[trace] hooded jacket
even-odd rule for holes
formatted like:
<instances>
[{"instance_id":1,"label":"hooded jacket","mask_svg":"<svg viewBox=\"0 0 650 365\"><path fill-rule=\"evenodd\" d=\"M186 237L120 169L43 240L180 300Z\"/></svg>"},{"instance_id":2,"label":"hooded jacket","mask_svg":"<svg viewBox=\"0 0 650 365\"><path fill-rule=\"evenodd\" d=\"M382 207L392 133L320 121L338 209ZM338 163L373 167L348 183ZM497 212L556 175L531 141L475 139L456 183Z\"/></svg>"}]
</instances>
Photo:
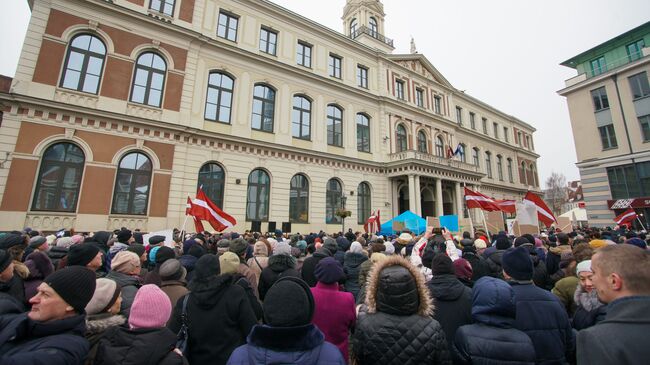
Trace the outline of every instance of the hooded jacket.
<instances>
[{"instance_id":1,"label":"hooded jacket","mask_svg":"<svg viewBox=\"0 0 650 365\"><path fill-rule=\"evenodd\" d=\"M102 338L99 342L95 364L100 365L132 365L149 364L168 365L183 364L183 358L173 351L175 347L177 338L175 334L165 327L161 328L141 329L130 329L126 327L111 327L104 334Z\"/></svg>"},{"instance_id":2,"label":"hooded jacket","mask_svg":"<svg viewBox=\"0 0 650 365\"><path fill-rule=\"evenodd\" d=\"M269 258L267 267L263 269L260 275L260 279L258 286L259 298L263 301L266 294L270 288L280 277L289 276L300 277L300 273L295 270L296 260L294 257L283 254L277 254L279 255L274 255Z\"/></svg>"},{"instance_id":3,"label":"hooded jacket","mask_svg":"<svg viewBox=\"0 0 650 365\"><path fill-rule=\"evenodd\" d=\"M67 256L69 249L68 247L53 246L46 253L50 259L55 269L61 269L60 262Z\"/></svg>"},{"instance_id":4,"label":"hooded jacket","mask_svg":"<svg viewBox=\"0 0 650 365\"><path fill-rule=\"evenodd\" d=\"M235 276L228 274L216 276L212 275L205 278L196 277L189 287L190 291L186 309L188 328L188 338L186 356L190 364L225 364L234 349L245 343L246 336L256 322L255 315L244 290L241 286L235 284ZM181 327L181 319L183 299L179 299L175 306L168 326L173 333L178 333Z\"/></svg>"},{"instance_id":5,"label":"hooded jacket","mask_svg":"<svg viewBox=\"0 0 650 365\"><path fill-rule=\"evenodd\" d=\"M355 301L361 286L359 282L359 275L360 267L362 263L368 260L367 256L361 253L349 252L345 253L343 266L346 277L345 282L345 290L353 294Z\"/></svg>"},{"instance_id":6,"label":"hooded jacket","mask_svg":"<svg viewBox=\"0 0 650 365\"><path fill-rule=\"evenodd\" d=\"M555 247L551 247L546 257L546 263L547 271L548 275L552 275L556 273L556 271L560 269L559 265L561 260L561 254L567 252L571 252L572 250L571 246L567 245L560 245Z\"/></svg>"},{"instance_id":7,"label":"hooded jacket","mask_svg":"<svg viewBox=\"0 0 650 365\"><path fill-rule=\"evenodd\" d=\"M199 259L193 255L185 254L178 258L181 264L186 270L187 274L186 275L186 279L188 282L192 280L194 275L194 270L196 263Z\"/></svg>"},{"instance_id":8,"label":"hooded jacket","mask_svg":"<svg viewBox=\"0 0 650 365\"><path fill-rule=\"evenodd\" d=\"M317 280L314 273L316 266L321 259L332 256L331 252L327 248L322 247L317 249L311 257L306 258L301 269L301 273L302 279L311 287L316 286Z\"/></svg>"},{"instance_id":9,"label":"hooded jacket","mask_svg":"<svg viewBox=\"0 0 650 365\"><path fill-rule=\"evenodd\" d=\"M476 253L476 249L472 246L464 246L462 258L468 261L472 267L472 281L474 282L478 281L481 277L490 276L491 272L488 264L484 258Z\"/></svg>"},{"instance_id":10,"label":"hooded jacket","mask_svg":"<svg viewBox=\"0 0 650 365\"><path fill-rule=\"evenodd\" d=\"M423 277L415 267L399 256L394 255L375 264L369 275L366 291L365 306L362 307L357 320L357 327L352 338L352 351L359 364L451 364L444 332L441 326L432 316L434 308ZM399 343L404 345L394 346Z\"/></svg>"},{"instance_id":11,"label":"hooded jacket","mask_svg":"<svg viewBox=\"0 0 650 365\"><path fill-rule=\"evenodd\" d=\"M577 305L577 308L572 319L572 327L579 331L595 325L605 319L607 314L607 306L598 299L597 292L594 288L590 293L585 292L580 285L578 285L574 295L574 300Z\"/></svg>"},{"instance_id":12,"label":"hooded jacket","mask_svg":"<svg viewBox=\"0 0 650 365\"><path fill-rule=\"evenodd\" d=\"M435 275L427 284L427 286L436 305L436 309L433 318L437 320L442 327L449 345L452 343L457 329L461 326L472 323L472 316L471 312L472 306L472 290L459 281L454 274Z\"/></svg>"}]
</instances>

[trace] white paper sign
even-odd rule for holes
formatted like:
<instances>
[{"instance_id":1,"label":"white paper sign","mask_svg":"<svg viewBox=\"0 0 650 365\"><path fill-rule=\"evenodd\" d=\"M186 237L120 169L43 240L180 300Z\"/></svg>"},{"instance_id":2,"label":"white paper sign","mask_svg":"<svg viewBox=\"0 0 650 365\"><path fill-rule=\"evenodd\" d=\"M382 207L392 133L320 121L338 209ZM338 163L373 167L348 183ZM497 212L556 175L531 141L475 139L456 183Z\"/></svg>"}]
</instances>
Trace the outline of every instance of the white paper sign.
<instances>
[{"instance_id":1,"label":"white paper sign","mask_svg":"<svg viewBox=\"0 0 650 365\"><path fill-rule=\"evenodd\" d=\"M175 242L173 239L173 229L169 229L167 230L159 231L155 232L151 232L143 235L143 242L145 247L150 245L149 244L149 239L150 237L159 235L161 236L165 236L165 238L164 245L174 249L175 244Z\"/></svg>"}]
</instances>

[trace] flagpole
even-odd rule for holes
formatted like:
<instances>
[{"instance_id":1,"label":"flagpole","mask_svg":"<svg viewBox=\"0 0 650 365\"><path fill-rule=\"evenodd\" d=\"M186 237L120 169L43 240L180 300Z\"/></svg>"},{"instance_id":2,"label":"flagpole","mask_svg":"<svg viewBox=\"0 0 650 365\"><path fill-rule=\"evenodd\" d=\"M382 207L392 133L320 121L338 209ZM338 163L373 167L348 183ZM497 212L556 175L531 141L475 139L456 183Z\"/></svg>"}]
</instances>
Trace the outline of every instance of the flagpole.
<instances>
[{"instance_id":1,"label":"flagpole","mask_svg":"<svg viewBox=\"0 0 650 365\"><path fill-rule=\"evenodd\" d=\"M469 219L470 225L470 231L472 235L473 236L475 232L474 231L472 216L468 206L467 205L467 201L465 197L465 194L462 195L464 195L463 199L465 203L464 206L464 211L466 211ZM463 184L463 192L466 187L466 183L464 181Z\"/></svg>"},{"instance_id":2,"label":"flagpole","mask_svg":"<svg viewBox=\"0 0 650 365\"><path fill-rule=\"evenodd\" d=\"M492 241L491 237L487 223L484 212L481 208L481 212L483 220L483 222L486 230L487 236L488 234L488 240L489 238L490 242Z\"/></svg>"},{"instance_id":3,"label":"flagpole","mask_svg":"<svg viewBox=\"0 0 650 365\"><path fill-rule=\"evenodd\" d=\"M643 224L639 218L638 214L636 218L637 220L640 224L644 231L646 231L646 229Z\"/></svg>"}]
</instances>

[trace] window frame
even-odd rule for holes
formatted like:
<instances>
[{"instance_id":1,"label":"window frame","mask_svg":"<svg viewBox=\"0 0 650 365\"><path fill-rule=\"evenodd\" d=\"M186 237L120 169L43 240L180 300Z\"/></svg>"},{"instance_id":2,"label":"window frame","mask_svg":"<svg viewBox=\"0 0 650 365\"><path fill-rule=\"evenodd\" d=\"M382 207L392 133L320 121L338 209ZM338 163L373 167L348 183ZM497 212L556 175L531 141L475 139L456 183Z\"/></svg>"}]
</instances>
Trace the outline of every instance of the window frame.
<instances>
[{"instance_id":1,"label":"window frame","mask_svg":"<svg viewBox=\"0 0 650 365\"><path fill-rule=\"evenodd\" d=\"M368 89L368 68L359 64L357 66L357 84L358 86L363 88Z\"/></svg>"},{"instance_id":2,"label":"window frame","mask_svg":"<svg viewBox=\"0 0 650 365\"><path fill-rule=\"evenodd\" d=\"M463 122L462 117L463 108L459 106L456 106L456 120L458 124L462 126Z\"/></svg>"},{"instance_id":3,"label":"window frame","mask_svg":"<svg viewBox=\"0 0 650 365\"><path fill-rule=\"evenodd\" d=\"M298 173L293 176L290 181L289 198L289 222L293 223L302 224L309 223L309 193L310 183L308 178L304 174ZM298 178L301 178L303 184L298 185ZM304 213L305 219L301 218ZM295 198L294 195L294 190L295 192Z\"/></svg>"},{"instance_id":4,"label":"window frame","mask_svg":"<svg viewBox=\"0 0 650 365\"><path fill-rule=\"evenodd\" d=\"M598 127L602 148L603 150L607 150L619 148L618 147L614 124L612 123L606 125Z\"/></svg>"},{"instance_id":5,"label":"window frame","mask_svg":"<svg viewBox=\"0 0 650 365\"><path fill-rule=\"evenodd\" d=\"M237 42L238 31L239 21L239 16L233 13L224 10L220 10L217 21L217 37L233 42ZM226 24L221 24L222 17L226 18ZM220 29L222 29L222 25L224 30L224 34L220 36ZM233 30L230 24L234 21L236 23Z\"/></svg>"},{"instance_id":6,"label":"window frame","mask_svg":"<svg viewBox=\"0 0 650 365\"><path fill-rule=\"evenodd\" d=\"M132 150L123 154L119 161L115 176L111 209L111 214L122 215L144 216L148 215L149 203L150 199L153 174L153 160L145 152L138 150ZM118 197L118 183L121 173L128 173L131 177L131 182L129 187L126 212L116 211L116 205ZM138 177L148 177L146 199L144 203L144 211L141 213L136 212L134 208L135 192L136 184L134 183ZM125 158L136 153L136 167L139 156L144 156L149 162L150 170L148 171L142 172L136 169L124 168L121 165ZM122 170L127 170L127 172L123 172Z\"/></svg>"},{"instance_id":7,"label":"window frame","mask_svg":"<svg viewBox=\"0 0 650 365\"><path fill-rule=\"evenodd\" d=\"M473 165L477 167L478 168L480 168L480 151L478 147L474 147L473 149L472 147L472 159Z\"/></svg>"},{"instance_id":8,"label":"window frame","mask_svg":"<svg viewBox=\"0 0 650 365\"><path fill-rule=\"evenodd\" d=\"M469 112L470 120L470 126L472 130L476 130L475 115L475 113L473 112Z\"/></svg>"},{"instance_id":9,"label":"window frame","mask_svg":"<svg viewBox=\"0 0 650 365\"><path fill-rule=\"evenodd\" d=\"M235 83L235 78L225 72L216 70L218 71L212 71L208 73L208 77L205 106L204 119L215 122L225 124L231 124L233 108L234 91ZM221 109L226 106L220 104L225 93L230 93L230 102L228 108L228 120L226 121L220 119L222 113ZM208 104L216 105L215 114L214 119L208 116ZM221 80L220 85L212 84L210 80L213 75L221 75ZM208 98L210 94L210 89L216 90L217 98L215 102L209 102ZM229 79L232 85L232 89L228 89L222 86L223 84L224 77Z\"/></svg>"},{"instance_id":10,"label":"window frame","mask_svg":"<svg viewBox=\"0 0 650 365\"><path fill-rule=\"evenodd\" d=\"M606 56L602 55L598 57L589 61L590 69L593 77L601 74L607 72L607 65L605 62L605 57Z\"/></svg>"},{"instance_id":11,"label":"window frame","mask_svg":"<svg viewBox=\"0 0 650 365\"><path fill-rule=\"evenodd\" d=\"M310 44L303 41L298 41L297 44L296 56L297 58L297 64L304 67L311 68L312 62L313 46ZM306 50L308 50L309 55L306 55ZM302 54L300 53L302 49ZM305 61L308 60L308 62Z\"/></svg>"},{"instance_id":12,"label":"window frame","mask_svg":"<svg viewBox=\"0 0 650 365\"><path fill-rule=\"evenodd\" d=\"M256 168L250 172L247 180L246 209L245 215L246 217L246 221L267 221L269 220L271 180L270 175L264 169ZM256 186L255 200L254 202L250 200L251 193L250 190L252 186ZM250 205L255 205L255 216L251 217L249 214ZM261 174L257 176L257 181L251 181L255 172L259 172ZM267 183L261 182L262 175L266 177ZM264 204L260 204L260 198L264 198ZM260 187L267 187L264 189L260 189ZM262 208L263 212L259 212Z\"/></svg>"},{"instance_id":13,"label":"window frame","mask_svg":"<svg viewBox=\"0 0 650 365\"><path fill-rule=\"evenodd\" d=\"M253 89L253 97L251 121L251 129L264 132L273 133L274 131L274 126L276 89L265 83L255 83ZM265 116L268 108L272 109L270 114L271 118L270 129L264 127L268 124L265 122ZM264 97L260 97L256 95L256 88L263 88L268 90L263 92ZM260 111L261 109L261 114L256 114L255 109L256 102L261 104ZM256 115L259 115L259 119L260 125L257 129L254 124ZM269 90L272 94L272 98L267 98L268 92Z\"/></svg>"},{"instance_id":14,"label":"window frame","mask_svg":"<svg viewBox=\"0 0 650 365\"><path fill-rule=\"evenodd\" d=\"M643 38L640 39L634 42L630 43L625 46L628 59L631 62L635 61L643 57L642 50L645 46L645 42ZM632 46L637 49L633 52L629 51Z\"/></svg>"},{"instance_id":15,"label":"window frame","mask_svg":"<svg viewBox=\"0 0 650 365\"><path fill-rule=\"evenodd\" d=\"M638 100L646 97L650 95L650 84L648 80L647 72L643 71L634 75L629 76L628 79L633 100Z\"/></svg>"},{"instance_id":16,"label":"window frame","mask_svg":"<svg viewBox=\"0 0 650 365\"><path fill-rule=\"evenodd\" d=\"M342 79L342 57L334 54L330 52L328 59L328 73L330 77L333 77L338 79Z\"/></svg>"},{"instance_id":17,"label":"window frame","mask_svg":"<svg viewBox=\"0 0 650 365\"><path fill-rule=\"evenodd\" d=\"M510 183L514 183L514 179L513 175L512 164L513 160L511 158L507 158L507 166L509 181Z\"/></svg>"},{"instance_id":18,"label":"window frame","mask_svg":"<svg viewBox=\"0 0 650 365\"><path fill-rule=\"evenodd\" d=\"M407 150L408 150L408 133L405 127L401 123L396 126L396 146L397 152L403 152ZM400 131L404 131L401 134Z\"/></svg>"},{"instance_id":19,"label":"window frame","mask_svg":"<svg viewBox=\"0 0 650 365\"><path fill-rule=\"evenodd\" d=\"M379 34L379 29L377 20L373 17L369 17L368 25L369 35L374 38L378 38Z\"/></svg>"},{"instance_id":20,"label":"window frame","mask_svg":"<svg viewBox=\"0 0 650 365\"><path fill-rule=\"evenodd\" d=\"M488 134L487 123L487 118L482 118L482 124L483 134L487 135Z\"/></svg>"},{"instance_id":21,"label":"window frame","mask_svg":"<svg viewBox=\"0 0 650 365\"><path fill-rule=\"evenodd\" d=\"M590 89L590 93L595 113L604 110L609 109L609 104L607 92L605 86L601 86L601 87L591 90Z\"/></svg>"},{"instance_id":22,"label":"window frame","mask_svg":"<svg viewBox=\"0 0 650 365\"><path fill-rule=\"evenodd\" d=\"M646 114L648 115L641 116L636 119L640 122L641 133L644 142L646 142L650 141L650 114Z\"/></svg>"},{"instance_id":23,"label":"window frame","mask_svg":"<svg viewBox=\"0 0 650 365\"><path fill-rule=\"evenodd\" d=\"M491 179L493 178L491 162L491 152L489 151L487 151L484 153L485 157L485 162L487 178Z\"/></svg>"},{"instance_id":24,"label":"window frame","mask_svg":"<svg viewBox=\"0 0 650 365\"><path fill-rule=\"evenodd\" d=\"M503 168L502 163L503 163L502 159L504 158L500 155L497 155L497 174L498 178L500 181L504 181Z\"/></svg>"},{"instance_id":25,"label":"window frame","mask_svg":"<svg viewBox=\"0 0 650 365\"><path fill-rule=\"evenodd\" d=\"M441 103L442 99L441 96L437 95L435 95L434 98L434 112L437 114L442 114L441 109Z\"/></svg>"},{"instance_id":26,"label":"window frame","mask_svg":"<svg viewBox=\"0 0 650 365\"><path fill-rule=\"evenodd\" d=\"M400 79L396 79L395 82L395 91L396 97L400 100L405 100L404 91L404 81Z\"/></svg>"},{"instance_id":27,"label":"window frame","mask_svg":"<svg viewBox=\"0 0 650 365\"><path fill-rule=\"evenodd\" d=\"M56 212L60 212L73 213L77 211L77 207L81 190L81 185L85 168L86 157L83 149L75 143L67 141L57 141L44 149L39 161L40 164L31 203L31 211ZM57 167L58 176L64 176L56 179L56 185L52 194L56 198L55 201L56 206L53 208L46 206L42 208L36 207L39 202L39 198L44 191L43 178L51 167ZM73 169L76 173L76 190L73 202L69 204L69 208L60 208L62 201L64 191L73 191L74 189L63 187L66 174ZM61 144L64 148L63 160L46 160L45 158L48 152ZM82 162L74 162L66 161L70 147L75 147L81 154ZM80 169L77 174L78 167Z\"/></svg>"},{"instance_id":28,"label":"window frame","mask_svg":"<svg viewBox=\"0 0 650 365\"><path fill-rule=\"evenodd\" d=\"M439 157L445 157L444 142L443 138L440 136L436 136L435 141L435 155Z\"/></svg>"},{"instance_id":29,"label":"window frame","mask_svg":"<svg viewBox=\"0 0 650 365\"><path fill-rule=\"evenodd\" d=\"M343 195L343 187L341 182L336 178L332 178L327 181L326 186L326 224L341 224L341 218L336 215L336 211L343 208L341 198ZM330 184L335 181L337 185L338 183L339 190L332 190ZM333 195L338 191L339 195Z\"/></svg>"},{"instance_id":30,"label":"window frame","mask_svg":"<svg viewBox=\"0 0 650 365\"><path fill-rule=\"evenodd\" d=\"M370 153L370 117L363 113L357 113L356 117L357 135L357 151L362 152ZM364 146L367 146L367 149L364 149ZM363 123L365 117L365 124Z\"/></svg>"},{"instance_id":31,"label":"window frame","mask_svg":"<svg viewBox=\"0 0 650 365\"><path fill-rule=\"evenodd\" d=\"M363 181L357 186L357 222L361 225L365 224L367 220L370 216L372 207L372 193L371 188L369 182ZM362 190L362 186L364 187Z\"/></svg>"},{"instance_id":32,"label":"window frame","mask_svg":"<svg viewBox=\"0 0 650 365\"><path fill-rule=\"evenodd\" d=\"M424 108L424 90L421 88L416 88L415 91L415 100L416 106L421 107L419 108Z\"/></svg>"},{"instance_id":33,"label":"window frame","mask_svg":"<svg viewBox=\"0 0 650 365\"><path fill-rule=\"evenodd\" d=\"M218 207L223 208L223 201L224 203L226 177L225 170L221 164L214 162L207 162L200 167L197 180L197 191L200 186L204 192ZM221 174L221 178L216 178L212 176ZM214 167L218 168L220 171L212 169ZM202 177L202 175L209 175L206 177Z\"/></svg>"},{"instance_id":34,"label":"window frame","mask_svg":"<svg viewBox=\"0 0 650 365\"><path fill-rule=\"evenodd\" d=\"M80 33L71 38L67 46L65 61L63 65L63 71L59 83L59 87L71 90L97 95L99 92L106 62L107 49L106 45L102 39L94 34L90 33ZM97 77L97 81L96 90L93 92L83 90L85 81L88 74L88 66L91 57L101 58L101 63L99 75L91 75ZM81 70L75 70L69 68L70 57L72 52L81 54L83 58ZM65 81L69 71L79 72L79 76L76 89L64 86ZM74 41L83 36L89 36L90 40L88 44L88 50L84 50L73 46ZM93 39L98 40L104 48L104 53L102 54L90 51Z\"/></svg>"},{"instance_id":35,"label":"window frame","mask_svg":"<svg viewBox=\"0 0 650 365\"><path fill-rule=\"evenodd\" d=\"M428 153L428 138L426 134L423 130L419 130L421 131L418 131L417 140L417 148L418 152L424 153Z\"/></svg>"},{"instance_id":36,"label":"window frame","mask_svg":"<svg viewBox=\"0 0 650 365\"><path fill-rule=\"evenodd\" d=\"M155 52L149 50L141 53L136 59L132 81L129 102L156 108L162 108L164 97L167 69L167 62L163 56ZM157 105L149 104L149 99L152 88L152 82L153 74L162 74L162 85L160 91L160 97ZM136 85L136 81L138 73L138 70L143 70L147 72L147 78L146 85ZM134 100L134 91L136 86L140 87L144 87L145 91L144 92L143 101L141 102ZM148 54L152 54L152 66L146 66L139 64L139 59ZM163 62L165 67L164 71L159 69L153 68L154 57L159 57Z\"/></svg>"},{"instance_id":37,"label":"window frame","mask_svg":"<svg viewBox=\"0 0 650 365\"><path fill-rule=\"evenodd\" d=\"M357 33L358 27L358 22L357 18L353 18L350 22L349 29L351 38L355 38Z\"/></svg>"},{"instance_id":38,"label":"window frame","mask_svg":"<svg viewBox=\"0 0 650 365\"><path fill-rule=\"evenodd\" d=\"M291 122L292 128L292 137L295 138L309 141L311 138L311 126L312 100L305 95L301 94L295 94L292 99L292 118ZM295 105L298 98L303 99L308 103L309 109L304 109L302 100L300 108ZM293 125L298 125L299 129L299 135L294 135L293 130ZM299 114L299 121L294 120L294 113L297 111ZM304 120L305 113L307 115L309 120L306 123ZM309 133L305 135L304 132L305 127L309 130Z\"/></svg>"},{"instance_id":39,"label":"window frame","mask_svg":"<svg viewBox=\"0 0 650 365\"><path fill-rule=\"evenodd\" d=\"M274 56L278 55L277 54L278 38L278 31L277 31L263 25L260 29L259 46L259 50L264 53ZM275 41L271 42L271 40L273 37ZM271 53L271 45L273 51Z\"/></svg>"},{"instance_id":40,"label":"window frame","mask_svg":"<svg viewBox=\"0 0 650 365\"><path fill-rule=\"evenodd\" d=\"M497 122L493 122L493 128L494 138L496 139L500 139L499 136L499 126Z\"/></svg>"},{"instance_id":41,"label":"window frame","mask_svg":"<svg viewBox=\"0 0 650 365\"><path fill-rule=\"evenodd\" d=\"M149 9L157 12L166 16L172 17L174 16L176 1L174 0L150 0L150 4ZM164 11L164 6L169 2L171 2L171 13L168 13ZM154 8L153 5L154 1L158 1L160 4L159 9Z\"/></svg>"},{"instance_id":42,"label":"window frame","mask_svg":"<svg viewBox=\"0 0 650 365\"><path fill-rule=\"evenodd\" d=\"M343 109L339 106L335 104L328 104L326 108L326 118L327 140L328 146L343 147ZM335 114L331 114L332 111ZM330 126L332 127L330 130Z\"/></svg>"},{"instance_id":43,"label":"window frame","mask_svg":"<svg viewBox=\"0 0 650 365\"><path fill-rule=\"evenodd\" d=\"M503 126L503 129L504 139L506 143L509 143L509 128L505 126Z\"/></svg>"}]
</instances>

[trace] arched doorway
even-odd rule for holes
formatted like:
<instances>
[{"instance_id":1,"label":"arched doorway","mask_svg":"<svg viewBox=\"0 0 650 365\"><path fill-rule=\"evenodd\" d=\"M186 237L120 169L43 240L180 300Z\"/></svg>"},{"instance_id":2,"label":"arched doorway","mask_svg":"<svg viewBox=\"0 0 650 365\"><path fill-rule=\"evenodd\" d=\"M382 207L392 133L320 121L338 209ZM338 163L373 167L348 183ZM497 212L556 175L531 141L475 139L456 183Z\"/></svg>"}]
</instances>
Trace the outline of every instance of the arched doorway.
<instances>
[{"instance_id":1,"label":"arched doorway","mask_svg":"<svg viewBox=\"0 0 650 365\"><path fill-rule=\"evenodd\" d=\"M441 215L453 215L454 213L454 205L452 195L449 190L444 190L444 188L442 193L443 199L443 214Z\"/></svg>"},{"instance_id":2,"label":"arched doorway","mask_svg":"<svg viewBox=\"0 0 650 365\"><path fill-rule=\"evenodd\" d=\"M421 203L422 217L434 216L434 212L435 202L434 194L432 189L428 187L424 187L421 192Z\"/></svg>"},{"instance_id":3,"label":"arched doorway","mask_svg":"<svg viewBox=\"0 0 650 365\"><path fill-rule=\"evenodd\" d=\"M408 210L409 210L409 192L408 185L403 185L399 188L398 197L398 214L400 214Z\"/></svg>"}]
</instances>

